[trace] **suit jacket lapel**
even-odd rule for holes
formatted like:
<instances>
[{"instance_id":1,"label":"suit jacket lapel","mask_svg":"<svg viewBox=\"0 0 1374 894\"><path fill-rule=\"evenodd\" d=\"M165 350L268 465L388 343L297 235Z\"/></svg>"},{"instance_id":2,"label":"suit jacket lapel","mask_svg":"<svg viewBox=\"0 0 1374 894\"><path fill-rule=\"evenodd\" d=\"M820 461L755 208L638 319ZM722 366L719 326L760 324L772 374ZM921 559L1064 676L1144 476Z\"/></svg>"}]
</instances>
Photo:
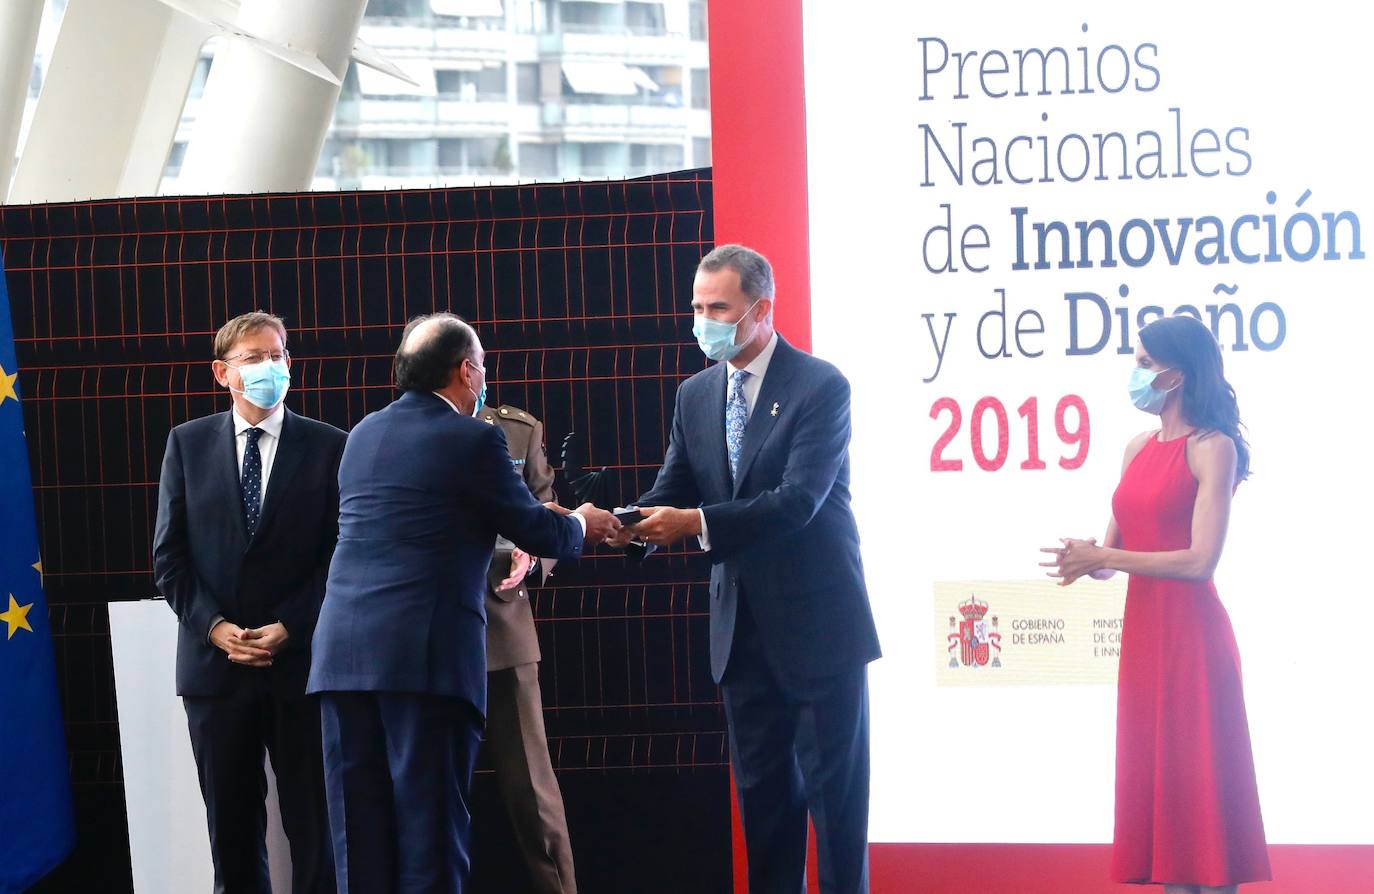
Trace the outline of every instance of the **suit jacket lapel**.
<instances>
[{"instance_id":1,"label":"suit jacket lapel","mask_svg":"<svg viewBox=\"0 0 1374 894\"><path fill-rule=\"evenodd\" d=\"M764 377L756 402L745 429L738 467L734 480L733 495L737 497L752 462L771 433L784 410L791 412L796 409L788 405L787 397L792 371L792 348L780 337ZM778 410L776 414L773 409L776 404Z\"/></svg>"},{"instance_id":2,"label":"suit jacket lapel","mask_svg":"<svg viewBox=\"0 0 1374 894\"><path fill-rule=\"evenodd\" d=\"M240 543L246 544L247 538L246 520L244 518L233 416L232 412L224 412L222 424L218 428L212 452L212 472L222 493L226 505L234 507L238 524L236 529L240 538Z\"/></svg>"},{"instance_id":3,"label":"suit jacket lapel","mask_svg":"<svg viewBox=\"0 0 1374 894\"><path fill-rule=\"evenodd\" d=\"M306 451L302 432L295 421L295 415L283 406L284 419L274 457L272 470L263 499L262 510L254 540L269 525L278 507L285 499L284 492L288 491L296 469Z\"/></svg>"}]
</instances>

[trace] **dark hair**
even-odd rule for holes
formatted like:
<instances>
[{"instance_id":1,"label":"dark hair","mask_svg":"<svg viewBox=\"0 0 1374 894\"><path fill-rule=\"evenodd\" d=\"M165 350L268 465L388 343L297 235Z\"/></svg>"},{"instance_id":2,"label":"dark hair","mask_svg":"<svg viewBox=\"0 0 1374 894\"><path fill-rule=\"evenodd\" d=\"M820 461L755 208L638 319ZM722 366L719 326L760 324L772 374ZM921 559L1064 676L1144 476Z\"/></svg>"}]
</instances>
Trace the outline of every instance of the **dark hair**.
<instances>
[{"instance_id":1,"label":"dark hair","mask_svg":"<svg viewBox=\"0 0 1374 894\"><path fill-rule=\"evenodd\" d=\"M1189 315L1180 314L1156 320L1140 330L1139 337L1148 354L1159 363L1182 372L1182 413L1187 421L1198 428L1217 431L1227 436L1234 442L1237 453L1236 481L1244 480L1250 473L1250 447L1241 432L1241 424L1235 390L1224 376L1222 356L1217 342L1210 330L1197 319Z\"/></svg>"},{"instance_id":2,"label":"dark hair","mask_svg":"<svg viewBox=\"0 0 1374 894\"><path fill-rule=\"evenodd\" d=\"M737 244L726 244L717 247L701 259L697 269L709 273L714 273L722 269L731 269L737 273L741 292L752 302L765 298L773 299L775 291L773 271L770 263L763 255L745 246Z\"/></svg>"},{"instance_id":3,"label":"dark hair","mask_svg":"<svg viewBox=\"0 0 1374 894\"><path fill-rule=\"evenodd\" d=\"M465 321L450 312L415 317L406 326L395 358L394 371L396 386L405 391L437 391L447 386L452 372L465 360L473 359L478 343L475 333ZM421 343L407 350L405 346L410 335L417 326L431 320L441 321Z\"/></svg>"}]
</instances>

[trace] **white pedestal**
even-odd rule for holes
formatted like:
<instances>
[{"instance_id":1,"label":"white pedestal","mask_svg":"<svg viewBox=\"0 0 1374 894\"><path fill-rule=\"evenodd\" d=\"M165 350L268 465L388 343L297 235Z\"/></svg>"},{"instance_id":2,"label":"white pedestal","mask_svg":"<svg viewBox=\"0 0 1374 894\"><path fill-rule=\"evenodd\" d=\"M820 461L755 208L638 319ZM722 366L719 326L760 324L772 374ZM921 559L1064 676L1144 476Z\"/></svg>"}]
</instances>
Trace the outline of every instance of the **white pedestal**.
<instances>
[{"instance_id":1,"label":"white pedestal","mask_svg":"<svg viewBox=\"0 0 1374 894\"><path fill-rule=\"evenodd\" d=\"M109 612L134 888L136 892L203 891L213 890L213 869L210 857L206 820L183 707L175 692L176 617L161 599L109 604ZM277 804L275 778L268 763L268 853L273 890L290 892L290 858Z\"/></svg>"}]
</instances>

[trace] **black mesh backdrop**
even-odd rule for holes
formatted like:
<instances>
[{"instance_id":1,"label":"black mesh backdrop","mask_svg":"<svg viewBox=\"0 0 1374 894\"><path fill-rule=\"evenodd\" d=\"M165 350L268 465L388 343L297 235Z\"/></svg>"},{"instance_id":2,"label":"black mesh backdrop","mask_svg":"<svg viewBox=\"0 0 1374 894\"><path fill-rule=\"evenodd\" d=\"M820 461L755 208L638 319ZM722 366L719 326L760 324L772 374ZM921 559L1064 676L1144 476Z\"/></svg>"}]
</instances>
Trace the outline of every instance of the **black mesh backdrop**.
<instances>
[{"instance_id":1,"label":"black mesh backdrop","mask_svg":"<svg viewBox=\"0 0 1374 894\"><path fill-rule=\"evenodd\" d=\"M346 428L392 399L391 357L404 321L418 313L449 309L474 322L485 344L492 401L523 406L544 420L551 460L572 430L590 467L606 467L608 499L630 499L648 485L663 454L677 384L705 363L687 331L694 264L712 244L709 171L695 171L625 182L370 193L120 200L0 209L0 233L17 343L46 583L54 630L81 835L77 854L47 887L53 890L128 890L131 884L106 602L153 596L149 554L161 455L171 425L228 407L208 371L212 332L230 317L258 307L285 317L294 361L291 409ZM583 891L725 891L729 884L729 811L723 714L707 668L706 566L700 557L680 550L636 566L605 550L560 569L550 586L534 592L550 743L566 799ZM504 893L526 889L489 772L477 779L478 889Z\"/></svg>"}]
</instances>

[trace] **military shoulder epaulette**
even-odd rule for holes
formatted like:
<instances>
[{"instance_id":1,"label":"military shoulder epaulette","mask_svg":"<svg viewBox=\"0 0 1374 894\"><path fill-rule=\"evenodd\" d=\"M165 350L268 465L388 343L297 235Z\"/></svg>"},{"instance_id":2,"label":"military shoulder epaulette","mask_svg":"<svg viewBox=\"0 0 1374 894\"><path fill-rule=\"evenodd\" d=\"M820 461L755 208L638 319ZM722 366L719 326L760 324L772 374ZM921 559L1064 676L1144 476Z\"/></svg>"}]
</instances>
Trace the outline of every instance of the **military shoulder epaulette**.
<instances>
[{"instance_id":1,"label":"military shoulder epaulette","mask_svg":"<svg viewBox=\"0 0 1374 894\"><path fill-rule=\"evenodd\" d=\"M524 410L514 406L508 405L502 405L493 412L503 420L519 421L531 426L537 425L537 421L534 417Z\"/></svg>"}]
</instances>

